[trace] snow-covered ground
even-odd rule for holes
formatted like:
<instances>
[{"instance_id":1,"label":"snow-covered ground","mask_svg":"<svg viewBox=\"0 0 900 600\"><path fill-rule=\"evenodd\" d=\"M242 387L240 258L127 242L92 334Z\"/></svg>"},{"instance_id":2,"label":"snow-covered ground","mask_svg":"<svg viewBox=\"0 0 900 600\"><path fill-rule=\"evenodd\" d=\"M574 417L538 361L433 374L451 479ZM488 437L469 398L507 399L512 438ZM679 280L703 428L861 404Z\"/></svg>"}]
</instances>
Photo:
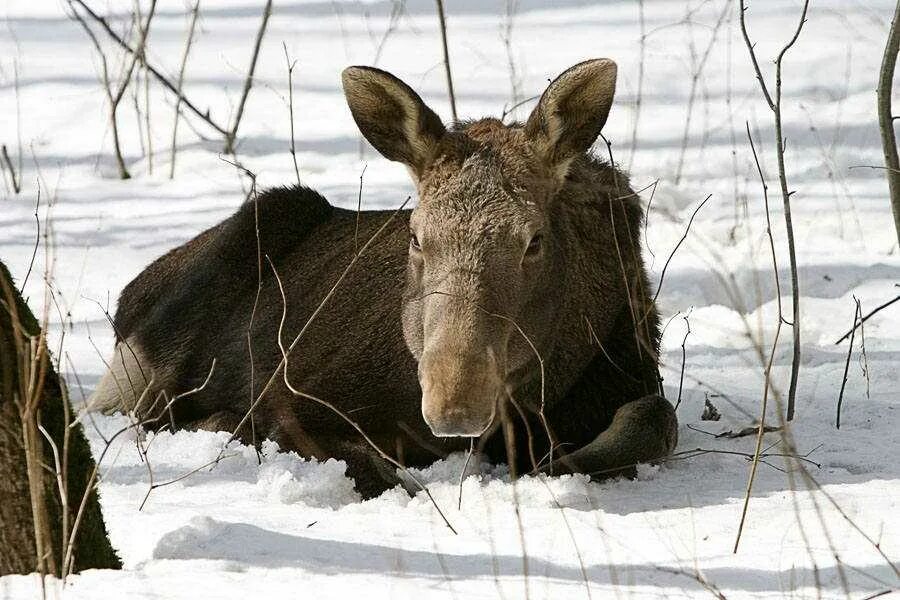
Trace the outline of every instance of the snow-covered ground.
<instances>
[{"instance_id":1,"label":"snow-covered ground","mask_svg":"<svg viewBox=\"0 0 900 600\"><path fill-rule=\"evenodd\" d=\"M760 466L739 551L732 553L750 464L740 455L706 454L641 471L639 479L595 484L580 476L510 481L499 466L465 479L460 510L456 509L461 455L436 464L421 475L458 534L450 532L427 497L395 490L361 503L340 462L316 463L267 445L260 465L251 447L230 446L225 462L153 491L140 511L151 481L130 437L121 435L102 463L102 501L112 543L124 560L124 571L88 571L47 589L52 598L413 597L592 598L621 597L865 597L900 586L893 561L900 557L900 303L865 322L865 362L858 343L849 365L841 430L833 426L848 344L833 344L851 326L857 296L865 313L899 294L900 260L882 172L864 166L882 164L873 91L893 3L888 0L812 0L807 25L785 60L784 113L802 299L803 360L793 438L825 492L811 493L777 456ZM752 452L754 438L720 439L708 435L755 424L764 381L757 345L767 354L775 331L777 307L761 192L744 125L749 121L771 189L777 190L773 123L750 67L734 0L644 0L642 33L638 0L516 2L510 31L504 1L451 0L447 4L451 55L460 116L498 115L515 102L540 93L549 78L584 58L607 55L620 64L617 102L605 130L617 161L631 169L635 188L659 181L648 218L647 253L657 279L698 203L712 194L668 268L661 297L667 320L663 356L668 394L676 398L689 310L679 448ZM150 89L153 169L143 152L131 91L119 109L123 143L132 180L117 181L97 55L60 0L3 0L0 10L0 136L16 160L20 138L25 192L0 198L0 255L21 282L36 242L34 208L39 184L41 230L50 229L56 299L73 322L65 337L66 372L76 398L96 383L113 338L99 304L113 306L119 290L155 257L225 217L243 200L247 183L223 157L216 133L190 114L180 128L176 178L168 179L173 100L155 83ZM294 102L300 177L338 205L355 206L360 174L365 166L363 208L398 206L411 191L404 169L362 146L340 89L340 71L349 64L378 64L411 83L444 118L450 119L433 1L410 0L392 23L390 2L276 1L240 132L237 156L265 186L293 182L284 44L296 63ZM222 124L236 108L263 4L261 0L203 1L198 36L187 67L185 93ZM155 482L177 478L216 457L227 436L219 432L167 433L146 436ZM773 77L772 59L796 27L800 0L750 0L747 17L765 75ZM189 19L184 1L161 0L150 34L148 59L168 74L176 74ZM770 202L783 291L787 295L787 254L779 195ZM790 367L790 330L784 327L773 370L774 387L784 396ZM35 577L0 578L0 598L40 597ZM127 420L97 415L84 421L95 450ZM43 247L25 289L35 308L43 303ZM126 18L132 2L97 1L96 9ZM699 419L707 396L724 416L717 422ZM60 341L61 321L55 307L51 312L53 340ZM109 47L110 67L117 71L121 55ZM524 119L533 101L514 113Z\"/></svg>"}]
</instances>

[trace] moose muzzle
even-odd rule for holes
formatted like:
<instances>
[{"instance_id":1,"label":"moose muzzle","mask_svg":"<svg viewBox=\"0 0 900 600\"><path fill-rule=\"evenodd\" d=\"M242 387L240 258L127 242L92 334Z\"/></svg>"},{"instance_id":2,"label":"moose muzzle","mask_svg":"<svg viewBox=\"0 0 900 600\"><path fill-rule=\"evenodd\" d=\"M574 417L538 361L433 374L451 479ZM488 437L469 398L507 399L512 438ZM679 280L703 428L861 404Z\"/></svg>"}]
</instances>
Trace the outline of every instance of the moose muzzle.
<instances>
[{"instance_id":1,"label":"moose muzzle","mask_svg":"<svg viewBox=\"0 0 900 600\"><path fill-rule=\"evenodd\" d=\"M419 379L422 390L422 415L436 437L452 437L456 436L477 437L491 425L504 384L497 355L490 347L478 349L455 347L426 349L419 361Z\"/></svg>"}]
</instances>

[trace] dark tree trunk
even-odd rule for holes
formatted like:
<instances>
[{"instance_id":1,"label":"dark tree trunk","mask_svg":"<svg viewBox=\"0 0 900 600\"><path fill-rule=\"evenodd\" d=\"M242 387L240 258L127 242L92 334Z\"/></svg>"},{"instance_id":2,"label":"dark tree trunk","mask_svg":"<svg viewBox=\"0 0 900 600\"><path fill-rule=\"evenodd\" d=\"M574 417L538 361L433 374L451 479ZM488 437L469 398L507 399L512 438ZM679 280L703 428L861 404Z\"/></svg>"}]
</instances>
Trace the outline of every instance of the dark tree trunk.
<instances>
[{"instance_id":1,"label":"dark tree trunk","mask_svg":"<svg viewBox=\"0 0 900 600\"><path fill-rule=\"evenodd\" d=\"M95 489L95 468L88 444L80 425L66 429L71 416L64 384L57 375L45 345L41 343L40 325L22 298L4 264L0 260L0 575L39 572L58 576L90 568L121 568L121 563L110 545ZM87 488L89 492L78 525L68 569L64 567L66 548ZM61 464L61 476L69 506L64 509L55 464ZM38 427L43 428L53 441L51 446ZM58 451L58 461L53 452L54 445ZM30 456L26 448L34 449Z\"/></svg>"}]
</instances>

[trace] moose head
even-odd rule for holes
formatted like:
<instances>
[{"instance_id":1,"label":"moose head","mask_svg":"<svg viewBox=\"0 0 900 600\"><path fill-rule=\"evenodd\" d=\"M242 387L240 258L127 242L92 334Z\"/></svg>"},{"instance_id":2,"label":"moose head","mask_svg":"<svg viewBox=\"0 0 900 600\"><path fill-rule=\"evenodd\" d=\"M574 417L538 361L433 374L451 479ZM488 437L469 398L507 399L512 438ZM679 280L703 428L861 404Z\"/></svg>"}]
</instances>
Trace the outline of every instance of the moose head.
<instances>
[{"instance_id":1,"label":"moose head","mask_svg":"<svg viewBox=\"0 0 900 600\"><path fill-rule=\"evenodd\" d=\"M566 281L568 261L579 232L561 215L569 173L576 161L583 161L607 119L615 91L616 65L609 59L593 59L572 66L550 84L525 123L507 125L494 118L453 124L449 129L410 87L387 72L368 67L349 67L343 73L343 86L351 112L362 134L386 158L406 164L418 192L418 204L410 215L407 281L403 300L402 323L405 341L418 363L418 376L422 391L422 414L435 436L479 436L491 425L503 396L535 373L540 353L549 351Z\"/></svg>"}]
</instances>

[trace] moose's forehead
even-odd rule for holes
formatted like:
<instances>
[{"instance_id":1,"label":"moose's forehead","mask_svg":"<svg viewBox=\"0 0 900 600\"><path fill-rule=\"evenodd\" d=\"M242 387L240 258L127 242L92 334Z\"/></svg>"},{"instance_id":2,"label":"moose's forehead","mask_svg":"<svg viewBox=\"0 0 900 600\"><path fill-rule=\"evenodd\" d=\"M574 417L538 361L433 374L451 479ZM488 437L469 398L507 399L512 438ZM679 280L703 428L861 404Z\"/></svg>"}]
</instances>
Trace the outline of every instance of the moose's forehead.
<instances>
[{"instance_id":1,"label":"moose's forehead","mask_svg":"<svg viewBox=\"0 0 900 600\"><path fill-rule=\"evenodd\" d=\"M447 156L439 158L419 185L419 205L413 213L413 226L426 226L430 224L449 230L460 228L486 233L508 232L513 234L526 233L540 226L543 218L538 192L535 188L535 178L524 161L511 160L496 148L483 146L464 156Z\"/></svg>"}]
</instances>

